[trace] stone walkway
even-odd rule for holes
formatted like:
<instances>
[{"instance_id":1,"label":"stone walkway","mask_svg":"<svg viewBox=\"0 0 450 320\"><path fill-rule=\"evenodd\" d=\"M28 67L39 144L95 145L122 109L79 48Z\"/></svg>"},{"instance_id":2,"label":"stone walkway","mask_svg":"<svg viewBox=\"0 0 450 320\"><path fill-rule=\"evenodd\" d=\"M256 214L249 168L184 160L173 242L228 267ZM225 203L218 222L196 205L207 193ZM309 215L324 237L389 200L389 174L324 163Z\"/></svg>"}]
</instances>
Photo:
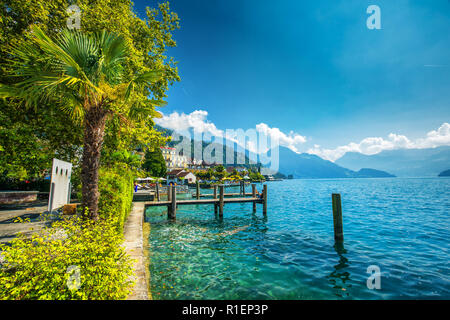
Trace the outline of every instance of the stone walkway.
<instances>
[{"instance_id":1,"label":"stone walkway","mask_svg":"<svg viewBox=\"0 0 450 320\"><path fill-rule=\"evenodd\" d=\"M43 212L47 210L47 205L42 205L42 203L37 203L36 205L32 205L20 207L21 206L13 207L12 205L11 209L4 209L0 210L0 242L9 242L16 237L17 233L22 233L28 237L34 233L40 230L49 223L44 221L39 221L24 223L19 223L13 222L19 217L24 220L28 218L32 220L38 217Z\"/></svg>"},{"instance_id":2,"label":"stone walkway","mask_svg":"<svg viewBox=\"0 0 450 320\"><path fill-rule=\"evenodd\" d=\"M147 282L148 276L145 274L149 272L146 267L146 259L144 254L143 235L144 205L142 202L134 202L132 211L130 213L124 226L124 241L123 245L132 259L136 260L133 266L134 270L134 275L133 277L136 282L132 292L127 299L130 300L149 300L149 295Z\"/></svg>"}]
</instances>

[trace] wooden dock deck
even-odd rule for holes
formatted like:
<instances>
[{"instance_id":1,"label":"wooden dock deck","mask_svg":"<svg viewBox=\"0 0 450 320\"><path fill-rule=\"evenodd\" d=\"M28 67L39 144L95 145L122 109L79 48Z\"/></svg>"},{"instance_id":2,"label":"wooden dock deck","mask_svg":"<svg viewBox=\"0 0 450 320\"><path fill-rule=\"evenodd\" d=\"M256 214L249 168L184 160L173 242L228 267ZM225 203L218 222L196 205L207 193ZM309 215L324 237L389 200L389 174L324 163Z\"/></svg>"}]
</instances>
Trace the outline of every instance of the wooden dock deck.
<instances>
[{"instance_id":1,"label":"wooden dock deck","mask_svg":"<svg viewBox=\"0 0 450 320\"><path fill-rule=\"evenodd\" d=\"M224 197L235 197L239 196L243 197L252 196L252 193L240 194L242 193L226 193L225 192ZM199 196L200 198L209 197L214 197L214 194L212 193L210 194L200 194ZM196 197L196 193L193 193L192 196L195 197Z\"/></svg>"},{"instance_id":2,"label":"wooden dock deck","mask_svg":"<svg viewBox=\"0 0 450 320\"><path fill-rule=\"evenodd\" d=\"M145 202L145 207L167 206L168 219L175 220L176 216L177 207L181 205L206 205L210 204L214 205L214 209L215 213L219 213L219 217L223 217L224 204L237 203L253 203L253 212L256 213L256 204L262 204L263 210L263 214L267 215L267 185L263 185L262 197L257 196L256 185L252 184L252 193L250 194L242 193L244 194L227 194L228 198L225 200L224 185L219 185L219 194L217 194L217 186L214 186L214 193L210 195L204 195L204 197L213 197L210 199L199 199L201 195L200 188L197 187L197 194L196 198L190 199L177 200L177 196L176 187L168 186L168 201L159 201L159 191L157 188L157 201ZM240 197L232 197L235 195L240 195ZM247 194L251 197L246 197Z\"/></svg>"},{"instance_id":3,"label":"wooden dock deck","mask_svg":"<svg viewBox=\"0 0 450 320\"><path fill-rule=\"evenodd\" d=\"M217 204L221 201L217 197L216 199L212 198L214 199L198 199L200 200L195 199L177 200L176 203L178 205L187 205L210 204ZM223 202L224 204L231 203L241 203L250 202L263 203L263 199L259 198L246 197L244 198L234 198L224 199ZM145 202L145 206L147 207L160 206L167 206L172 204L172 202L170 201L158 201L160 202L154 201L156 202Z\"/></svg>"}]
</instances>

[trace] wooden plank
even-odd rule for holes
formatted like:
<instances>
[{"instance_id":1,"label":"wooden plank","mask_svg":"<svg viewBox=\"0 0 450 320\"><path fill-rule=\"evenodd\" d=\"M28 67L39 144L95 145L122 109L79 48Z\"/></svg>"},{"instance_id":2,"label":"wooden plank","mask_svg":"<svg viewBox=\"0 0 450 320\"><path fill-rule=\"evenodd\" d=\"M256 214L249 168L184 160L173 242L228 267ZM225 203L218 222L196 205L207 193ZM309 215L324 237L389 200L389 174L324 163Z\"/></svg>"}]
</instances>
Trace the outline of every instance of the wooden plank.
<instances>
[{"instance_id":1,"label":"wooden plank","mask_svg":"<svg viewBox=\"0 0 450 320\"><path fill-rule=\"evenodd\" d=\"M220 199L198 199L200 200L193 199L189 199L187 200L177 200L176 204L179 206L180 205L192 205L213 204L215 203L220 204ZM254 202L259 203L263 203L263 200L257 197L258 198L245 197L247 198L227 198L229 199L224 198L223 201L224 204L231 203L249 203ZM145 206L147 207L162 206L167 206L172 204L172 202L170 201L161 201L159 202L145 202Z\"/></svg>"},{"instance_id":2,"label":"wooden plank","mask_svg":"<svg viewBox=\"0 0 450 320\"><path fill-rule=\"evenodd\" d=\"M224 197L241 196L243 195L239 193L224 193ZM205 197L214 197L214 194L200 194L200 198ZM252 196L252 194L251 193L247 193L243 196ZM194 194L193 195L194 197Z\"/></svg>"}]
</instances>

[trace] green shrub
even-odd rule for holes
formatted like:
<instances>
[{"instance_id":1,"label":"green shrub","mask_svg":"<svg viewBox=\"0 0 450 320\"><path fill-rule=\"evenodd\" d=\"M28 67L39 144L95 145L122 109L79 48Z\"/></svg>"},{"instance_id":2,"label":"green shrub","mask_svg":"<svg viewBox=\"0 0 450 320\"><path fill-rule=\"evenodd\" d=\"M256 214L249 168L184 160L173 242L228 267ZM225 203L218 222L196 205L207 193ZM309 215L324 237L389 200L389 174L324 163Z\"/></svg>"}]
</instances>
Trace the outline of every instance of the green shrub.
<instances>
[{"instance_id":1,"label":"green shrub","mask_svg":"<svg viewBox=\"0 0 450 320\"><path fill-rule=\"evenodd\" d=\"M117 232L116 226L105 220L100 220L95 223L74 217L54 223L51 228L46 228L32 236L31 240L20 237L15 239L8 245L0 245L1 258L0 265L0 299L123 299L128 296L132 284L129 279L132 272L131 261L122 246L122 234ZM78 277L67 270L74 267L79 271L79 282L75 281ZM71 285L79 283L79 287Z\"/></svg>"},{"instance_id":2,"label":"green shrub","mask_svg":"<svg viewBox=\"0 0 450 320\"><path fill-rule=\"evenodd\" d=\"M117 231L121 233L123 232L123 226L132 207L134 174L131 170L118 166L110 168L102 168L100 172L99 190L100 194L99 205L99 215L100 217L109 221L117 227Z\"/></svg>"},{"instance_id":3,"label":"green shrub","mask_svg":"<svg viewBox=\"0 0 450 320\"><path fill-rule=\"evenodd\" d=\"M100 221L94 222L76 217L56 222L51 226L33 235L31 239L26 239L22 237L15 239L8 245L0 245L0 299L123 299L127 297L133 284L129 280L132 273L131 261L121 245L123 238L123 226L132 206L134 173L125 167L116 166L102 168L100 174L99 190L100 194L99 207ZM71 281L76 278L73 273L79 270L80 286L76 288L70 286Z\"/></svg>"},{"instance_id":4,"label":"green shrub","mask_svg":"<svg viewBox=\"0 0 450 320\"><path fill-rule=\"evenodd\" d=\"M22 180L11 178L4 176L0 176L0 190L5 190L9 191L13 190L28 191L32 191L49 192L50 188L50 180L46 180L42 178L34 178L27 180Z\"/></svg>"}]
</instances>

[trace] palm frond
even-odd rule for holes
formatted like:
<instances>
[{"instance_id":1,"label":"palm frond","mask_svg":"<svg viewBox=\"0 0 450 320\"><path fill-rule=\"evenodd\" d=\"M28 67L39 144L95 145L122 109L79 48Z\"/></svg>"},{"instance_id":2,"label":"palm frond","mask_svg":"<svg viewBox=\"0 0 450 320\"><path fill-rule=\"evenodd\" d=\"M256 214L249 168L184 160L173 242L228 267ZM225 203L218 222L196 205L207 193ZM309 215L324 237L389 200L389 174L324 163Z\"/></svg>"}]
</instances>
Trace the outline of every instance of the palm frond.
<instances>
[{"instance_id":1,"label":"palm frond","mask_svg":"<svg viewBox=\"0 0 450 320\"><path fill-rule=\"evenodd\" d=\"M18 98L24 101L26 106L37 106L44 102L57 102L63 111L75 119L81 119L89 106L102 103L107 110L122 119L128 117L141 120L161 116L154 109L166 103L160 100L152 100L148 98L150 86L164 77L164 71L147 71L136 75L126 82L124 78L124 63L127 56L128 49L124 38L115 34L104 31L91 36L76 30L63 30L53 39L49 38L38 26L32 26L32 40L22 44L18 47L12 47L11 54L11 65L14 72L10 75L13 85L0 85L0 98Z\"/></svg>"},{"instance_id":2,"label":"palm frond","mask_svg":"<svg viewBox=\"0 0 450 320\"><path fill-rule=\"evenodd\" d=\"M149 85L162 79L164 75L164 72L156 70L155 71L151 71L145 72L136 76L129 82L125 95L125 100L128 100L132 92L138 89L143 90L143 87Z\"/></svg>"}]
</instances>

